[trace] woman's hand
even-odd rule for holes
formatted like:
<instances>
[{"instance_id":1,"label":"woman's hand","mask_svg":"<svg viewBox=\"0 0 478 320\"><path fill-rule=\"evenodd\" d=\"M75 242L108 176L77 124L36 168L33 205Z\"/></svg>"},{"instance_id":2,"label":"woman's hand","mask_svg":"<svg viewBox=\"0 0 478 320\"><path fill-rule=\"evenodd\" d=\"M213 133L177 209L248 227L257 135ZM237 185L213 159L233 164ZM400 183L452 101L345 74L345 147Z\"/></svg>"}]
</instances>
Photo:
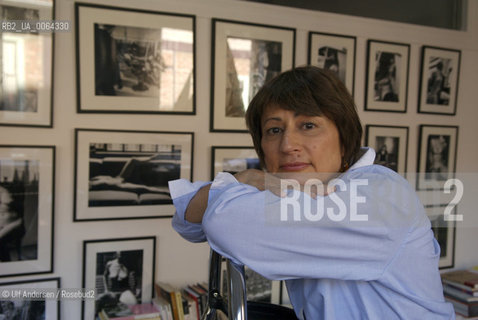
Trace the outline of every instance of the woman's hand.
<instances>
[{"instance_id":1,"label":"woman's hand","mask_svg":"<svg viewBox=\"0 0 478 320\"><path fill-rule=\"evenodd\" d=\"M239 182L244 184L248 184L255 187L260 190L263 191L265 190L265 172L255 169L248 169L234 174L234 176Z\"/></svg>"},{"instance_id":2,"label":"woman's hand","mask_svg":"<svg viewBox=\"0 0 478 320\"><path fill-rule=\"evenodd\" d=\"M255 169L247 169L234 175L237 180L241 183L247 184L255 187L261 191L268 190L280 197L285 197L287 193L287 188L291 188L289 184L281 184L281 179L288 179L290 176L278 174L276 175ZM309 188L304 191L303 178L305 177L301 177L302 179L298 180L300 190L307 193L315 199L317 195L326 196L335 191L335 187L328 185L320 185L316 188ZM325 178L318 175L313 177L316 179ZM307 177L312 178L312 176Z\"/></svg>"},{"instance_id":3,"label":"woman's hand","mask_svg":"<svg viewBox=\"0 0 478 320\"><path fill-rule=\"evenodd\" d=\"M192 223L201 223L204 214L207 208L208 201L211 184L210 184L201 188L191 200L189 203L187 208L185 212L185 219Z\"/></svg>"},{"instance_id":4,"label":"woman's hand","mask_svg":"<svg viewBox=\"0 0 478 320\"><path fill-rule=\"evenodd\" d=\"M254 169L248 169L235 174L235 178L241 183L250 185L262 191L268 189L280 196L280 180L273 176L262 171ZM208 204L209 192L211 186L210 184L201 188L191 200L185 212L185 219L192 223L201 223Z\"/></svg>"},{"instance_id":5,"label":"woman's hand","mask_svg":"<svg viewBox=\"0 0 478 320\"><path fill-rule=\"evenodd\" d=\"M241 183L250 185L256 188L261 191L268 190L277 195L277 196L281 196L281 184L280 179L273 175L260 170L254 169L248 169L237 173L233 176Z\"/></svg>"},{"instance_id":6,"label":"woman's hand","mask_svg":"<svg viewBox=\"0 0 478 320\"><path fill-rule=\"evenodd\" d=\"M287 193L287 184L282 186L280 177L270 173L255 169L248 169L243 171L239 172L234 175L238 182L250 185L261 191L267 190L280 197L285 197ZM209 191L211 186L210 184L201 188L191 200L185 212L185 219L190 222L195 223L201 223L204 214L206 210L209 196ZM321 188L313 188L305 191L310 194L309 195L315 199L317 195L326 196L335 191L335 188L328 186ZM303 185L300 185L300 189L303 191Z\"/></svg>"}]
</instances>

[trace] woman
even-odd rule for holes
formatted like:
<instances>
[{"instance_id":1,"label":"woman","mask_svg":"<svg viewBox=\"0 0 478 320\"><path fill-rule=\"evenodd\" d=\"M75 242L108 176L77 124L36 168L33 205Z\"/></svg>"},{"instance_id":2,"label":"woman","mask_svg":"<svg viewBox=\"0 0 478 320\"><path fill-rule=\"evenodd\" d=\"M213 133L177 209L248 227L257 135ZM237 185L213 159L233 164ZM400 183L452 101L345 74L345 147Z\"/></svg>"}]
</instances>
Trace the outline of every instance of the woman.
<instances>
[{"instance_id":1,"label":"woman","mask_svg":"<svg viewBox=\"0 0 478 320\"><path fill-rule=\"evenodd\" d=\"M285 279L292 304L298 319L453 319L454 315L452 306L444 301L438 267L439 247L433 236L428 219L421 204L407 181L388 168L372 164L376 153L371 149L360 148L362 129L353 100L343 84L332 73L308 66L287 71L267 83L252 100L246 114L246 119L256 150L266 172L257 170L247 170L234 175L221 172L211 184L178 180L169 184L177 211L173 219L173 227L186 239L194 242L207 241L213 249L237 263L243 264L271 279ZM306 193L296 190L281 190L280 176L295 180ZM318 179L328 186L320 193L320 186L308 190L307 184Z\"/></svg>"}]
</instances>

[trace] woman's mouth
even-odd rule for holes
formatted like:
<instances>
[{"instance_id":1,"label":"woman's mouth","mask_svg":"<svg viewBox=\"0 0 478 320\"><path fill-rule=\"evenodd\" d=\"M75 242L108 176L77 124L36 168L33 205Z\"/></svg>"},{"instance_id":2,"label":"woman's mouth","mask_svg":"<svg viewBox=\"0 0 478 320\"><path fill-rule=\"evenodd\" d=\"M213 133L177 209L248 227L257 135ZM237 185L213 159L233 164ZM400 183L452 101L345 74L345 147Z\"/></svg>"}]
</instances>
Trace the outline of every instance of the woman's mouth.
<instances>
[{"instance_id":1,"label":"woman's mouth","mask_svg":"<svg viewBox=\"0 0 478 320\"><path fill-rule=\"evenodd\" d=\"M301 171L310 166L310 164L308 163L298 162L295 162L291 163L287 163L280 165L280 171L286 172Z\"/></svg>"}]
</instances>

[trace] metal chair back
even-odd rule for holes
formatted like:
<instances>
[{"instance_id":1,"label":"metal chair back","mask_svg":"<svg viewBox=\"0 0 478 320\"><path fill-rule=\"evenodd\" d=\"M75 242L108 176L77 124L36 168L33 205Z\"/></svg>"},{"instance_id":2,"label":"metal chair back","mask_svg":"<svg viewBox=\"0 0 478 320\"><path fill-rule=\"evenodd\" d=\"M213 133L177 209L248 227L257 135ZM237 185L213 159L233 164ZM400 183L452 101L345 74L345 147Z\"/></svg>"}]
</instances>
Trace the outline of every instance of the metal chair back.
<instances>
[{"instance_id":1,"label":"metal chair back","mask_svg":"<svg viewBox=\"0 0 478 320\"><path fill-rule=\"evenodd\" d=\"M200 320L220 320L219 310L228 317L229 320L247 320L247 302L246 287L243 267L235 265L228 260L226 260L227 276L227 301L222 297L220 289L222 285L221 280L221 274L222 256L213 250L212 249L210 255L209 278L209 287L207 307Z\"/></svg>"}]
</instances>

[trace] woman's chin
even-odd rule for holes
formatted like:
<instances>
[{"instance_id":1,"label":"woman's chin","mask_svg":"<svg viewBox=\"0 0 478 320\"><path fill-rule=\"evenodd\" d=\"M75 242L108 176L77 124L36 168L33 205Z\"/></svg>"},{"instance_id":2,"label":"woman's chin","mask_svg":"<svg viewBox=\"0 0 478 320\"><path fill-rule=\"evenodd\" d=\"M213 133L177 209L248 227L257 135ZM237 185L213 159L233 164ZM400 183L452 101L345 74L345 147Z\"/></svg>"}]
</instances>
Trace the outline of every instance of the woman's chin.
<instances>
[{"instance_id":1,"label":"woman's chin","mask_svg":"<svg viewBox=\"0 0 478 320\"><path fill-rule=\"evenodd\" d=\"M322 183L325 184L332 179L337 177L340 174L337 172L326 172L328 173L321 172L317 172L310 170L305 170L301 171L280 171L272 174L281 179L288 179L297 181L301 186L307 183L312 184Z\"/></svg>"}]
</instances>

